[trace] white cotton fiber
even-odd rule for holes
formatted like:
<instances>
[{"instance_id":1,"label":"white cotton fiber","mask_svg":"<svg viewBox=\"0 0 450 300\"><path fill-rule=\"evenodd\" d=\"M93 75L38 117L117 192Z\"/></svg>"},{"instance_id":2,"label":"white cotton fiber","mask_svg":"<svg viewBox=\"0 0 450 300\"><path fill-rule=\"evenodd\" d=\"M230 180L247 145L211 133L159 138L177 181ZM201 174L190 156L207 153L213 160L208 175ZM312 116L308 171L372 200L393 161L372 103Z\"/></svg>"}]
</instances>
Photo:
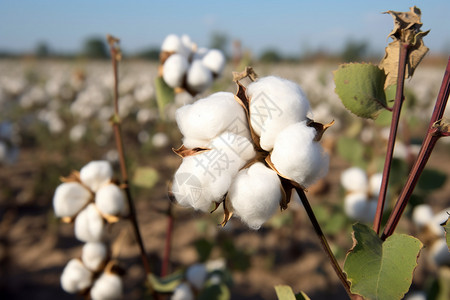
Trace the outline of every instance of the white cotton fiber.
<instances>
[{"instance_id":1,"label":"white cotton fiber","mask_svg":"<svg viewBox=\"0 0 450 300\"><path fill-rule=\"evenodd\" d=\"M128 208L125 197L125 194L123 190L115 184L111 183L100 188L97 192L95 196L95 203L98 209L101 213L105 215L120 216L126 216L128 213Z\"/></svg>"},{"instance_id":2,"label":"white cotton fiber","mask_svg":"<svg viewBox=\"0 0 450 300\"><path fill-rule=\"evenodd\" d=\"M412 219L414 223L414 224L420 228L424 227L425 225L432 221L434 215L431 206L427 204L420 204L415 207L412 214Z\"/></svg>"},{"instance_id":3,"label":"white cotton fiber","mask_svg":"<svg viewBox=\"0 0 450 300\"><path fill-rule=\"evenodd\" d=\"M353 192L346 195L344 201L344 210L347 216L353 219L364 222L368 222L369 218L370 210L369 201L366 193L358 192Z\"/></svg>"},{"instance_id":4,"label":"white cotton fiber","mask_svg":"<svg viewBox=\"0 0 450 300\"><path fill-rule=\"evenodd\" d=\"M113 171L111 165L108 161L102 160L97 161L91 161L80 170L80 177L81 181L93 191L95 192L102 186L109 183L113 175Z\"/></svg>"},{"instance_id":5,"label":"white cotton fiber","mask_svg":"<svg viewBox=\"0 0 450 300\"><path fill-rule=\"evenodd\" d=\"M309 102L300 87L294 82L274 76L270 76L261 78L249 85L246 92L247 95L250 99L250 111L251 125L256 134L260 137L260 143L262 148L267 151L272 150L276 138L279 132L291 124L297 123L306 120L306 116L310 108Z\"/></svg>"},{"instance_id":6,"label":"white cotton fiber","mask_svg":"<svg viewBox=\"0 0 450 300\"><path fill-rule=\"evenodd\" d=\"M96 204L89 204L85 209L81 211L75 220L75 237L79 240L85 242L98 242L102 239L104 232L104 222L102 218L95 205Z\"/></svg>"},{"instance_id":7,"label":"white cotton fiber","mask_svg":"<svg viewBox=\"0 0 450 300\"><path fill-rule=\"evenodd\" d=\"M90 201L91 193L85 187L80 184L76 182L61 183L56 189L53 199L53 206L55 213L56 217L73 217L77 213Z\"/></svg>"},{"instance_id":8,"label":"white cotton fiber","mask_svg":"<svg viewBox=\"0 0 450 300\"><path fill-rule=\"evenodd\" d=\"M431 245L429 249L429 253L433 261L437 266L448 265L450 264L450 253L445 238L441 238L434 241L432 245Z\"/></svg>"},{"instance_id":9,"label":"white cotton fiber","mask_svg":"<svg viewBox=\"0 0 450 300\"><path fill-rule=\"evenodd\" d=\"M282 197L281 188L281 184L277 174L272 170L268 168L262 163L255 163L248 168L240 171L230 188L228 195L232 205L234 213L238 217L251 228L256 230L274 214L279 206Z\"/></svg>"},{"instance_id":10,"label":"white cotton fiber","mask_svg":"<svg viewBox=\"0 0 450 300\"><path fill-rule=\"evenodd\" d=\"M93 300L107 300L122 299L123 295L123 285L122 280L120 276L116 274L107 273L103 273L94 283L92 288L90 292L90 295Z\"/></svg>"},{"instance_id":11,"label":"white cotton fiber","mask_svg":"<svg viewBox=\"0 0 450 300\"><path fill-rule=\"evenodd\" d=\"M382 173L376 173L372 175L371 175L369 179L369 192L371 196L376 197L379 195L382 182Z\"/></svg>"},{"instance_id":12,"label":"white cotton fiber","mask_svg":"<svg viewBox=\"0 0 450 300\"><path fill-rule=\"evenodd\" d=\"M175 289L173 294L170 299L173 300L194 300L194 295L189 284L185 283L180 283Z\"/></svg>"},{"instance_id":13,"label":"white cotton fiber","mask_svg":"<svg viewBox=\"0 0 450 300\"><path fill-rule=\"evenodd\" d=\"M203 65L206 67L212 72L217 75L220 75L225 67L226 59L222 51L215 49L211 49L206 53L202 59Z\"/></svg>"},{"instance_id":14,"label":"white cotton fiber","mask_svg":"<svg viewBox=\"0 0 450 300\"><path fill-rule=\"evenodd\" d=\"M229 131L244 137L250 138L250 135L244 110L237 102L232 93L223 92L219 92L197 101L193 104L184 106L180 108L176 111L176 121L180 130L184 137L183 142L186 147L191 148L205 146L204 141L209 141L223 133L225 131Z\"/></svg>"},{"instance_id":15,"label":"white cotton fiber","mask_svg":"<svg viewBox=\"0 0 450 300\"><path fill-rule=\"evenodd\" d=\"M187 58L189 54L189 49L187 49L183 43L183 41L178 36L174 34L169 34L165 39L162 44L161 49L163 51L179 53Z\"/></svg>"},{"instance_id":16,"label":"white cotton fiber","mask_svg":"<svg viewBox=\"0 0 450 300\"><path fill-rule=\"evenodd\" d=\"M212 85L213 79L212 72L207 68L203 64L201 60L194 60L191 64L188 70L187 75L187 85L189 89L193 91L198 93L202 92Z\"/></svg>"},{"instance_id":17,"label":"white cotton fiber","mask_svg":"<svg viewBox=\"0 0 450 300\"><path fill-rule=\"evenodd\" d=\"M92 272L87 269L79 259L73 259L68 262L63 271L60 279L61 285L64 291L68 293L76 293L84 290L90 287L92 283Z\"/></svg>"},{"instance_id":18,"label":"white cotton fiber","mask_svg":"<svg viewBox=\"0 0 450 300\"><path fill-rule=\"evenodd\" d=\"M189 64L187 60L183 55L179 54L172 54L165 62L163 66L163 78L167 85L173 88L179 87L183 85L184 79L187 71L189 67Z\"/></svg>"},{"instance_id":19,"label":"white cotton fiber","mask_svg":"<svg viewBox=\"0 0 450 300\"><path fill-rule=\"evenodd\" d=\"M207 270L205 265L200 263L192 265L187 269L186 274L186 278L189 283L198 290L202 289L206 279L207 275Z\"/></svg>"},{"instance_id":20,"label":"white cotton fiber","mask_svg":"<svg viewBox=\"0 0 450 300\"><path fill-rule=\"evenodd\" d=\"M196 45L195 44L187 34L183 34L181 37L181 42L183 46L184 52L185 50L185 55L189 58L193 50L194 51L196 47Z\"/></svg>"},{"instance_id":21,"label":"white cotton fiber","mask_svg":"<svg viewBox=\"0 0 450 300\"><path fill-rule=\"evenodd\" d=\"M365 172L365 171L360 168L356 167L352 167L343 171L341 175L341 183L345 190L352 192L367 192L368 190L369 184L367 176Z\"/></svg>"},{"instance_id":22,"label":"white cotton fiber","mask_svg":"<svg viewBox=\"0 0 450 300\"><path fill-rule=\"evenodd\" d=\"M329 159L328 155L324 152L320 144L314 141L316 133L315 129L307 126L305 121L293 124L287 127L277 135L271 157L272 163L281 174L299 183L302 187L306 188L325 175L328 171Z\"/></svg>"},{"instance_id":23,"label":"white cotton fiber","mask_svg":"<svg viewBox=\"0 0 450 300\"><path fill-rule=\"evenodd\" d=\"M108 252L105 244L100 242L87 242L83 247L82 252L82 256L81 258L83 263L89 270L94 271L98 271L103 265L106 260Z\"/></svg>"}]
</instances>

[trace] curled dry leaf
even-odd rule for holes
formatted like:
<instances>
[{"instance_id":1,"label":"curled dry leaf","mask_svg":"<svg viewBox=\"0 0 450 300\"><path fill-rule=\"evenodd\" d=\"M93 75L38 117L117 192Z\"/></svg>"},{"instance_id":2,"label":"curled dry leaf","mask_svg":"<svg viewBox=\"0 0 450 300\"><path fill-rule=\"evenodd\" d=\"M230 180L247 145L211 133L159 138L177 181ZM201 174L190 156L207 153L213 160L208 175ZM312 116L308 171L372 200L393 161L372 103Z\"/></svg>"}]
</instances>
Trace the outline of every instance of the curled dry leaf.
<instances>
[{"instance_id":1,"label":"curled dry leaf","mask_svg":"<svg viewBox=\"0 0 450 300\"><path fill-rule=\"evenodd\" d=\"M444 118L434 123L432 127L435 131L435 133L433 134L444 136L449 136L449 134L450 120Z\"/></svg>"}]
</instances>

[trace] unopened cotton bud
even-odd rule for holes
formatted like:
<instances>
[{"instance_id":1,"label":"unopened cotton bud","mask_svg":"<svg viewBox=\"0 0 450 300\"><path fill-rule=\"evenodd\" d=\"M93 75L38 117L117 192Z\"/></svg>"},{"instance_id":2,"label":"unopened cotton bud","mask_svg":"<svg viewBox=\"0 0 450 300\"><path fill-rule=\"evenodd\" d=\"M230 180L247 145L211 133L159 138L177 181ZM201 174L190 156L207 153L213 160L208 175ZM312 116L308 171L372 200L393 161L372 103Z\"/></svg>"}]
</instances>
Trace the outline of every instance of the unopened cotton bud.
<instances>
[{"instance_id":1,"label":"unopened cotton bud","mask_svg":"<svg viewBox=\"0 0 450 300\"><path fill-rule=\"evenodd\" d=\"M435 240L429 249L429 253L434 263L439 266L446 265L450 265L450 254L448 246L445 239L441 238L442 239Z\"/></svg>"},{"instance_id":2,"label":"unopened cotton bud","mask_svg":"<svg viewBox=\"0 0 450 300\"><path fill-rule=\"evenodd\" d=\"M329 159L328 155L324 152L320 144L314 140L316 133L315 129L306 125L306 121L293 124L287 127L279 133L275 141L274 147L271 156L272 162L277 170L283 175L295 181L305 188L309 186L324 176L328 171Z\"/></svg>"},{"instance_id":3,"label":"unopened cotton bud","mask_svg":"<svg viewBox=\"0 0 450 300\"><path fill-rule=\"evenodd\" d=\"M353 192L346 195L344 201L344 209L346 214L351 218L360 221L365 222L369 222L371 219L371 209L369 200L366 193L358 192Z\"/></svg>"},{"instance_id":4,"label":"unopened cotton bud","mask_svg":"<svg viewBox=\"0 0 450 300\"><path fill-rule=\"evenodd\" d=\"M261 163L255 163L249 167L240 171L231 185L228 196L230 200L235 214L252 229L259 229L263 223L267 221L276 211L282 198L281 187L281 183L276 173L272 170L268 168Z\"/></svg>"},{"instance_id":5,"label":"unopened cotton bud","mask_svg":"<svg viewBox=\"0 0 450 300\"><path fill-rule=\"evenodd\" d=\"M121 299L123 295L123 285L121 277L119 275L110 273L103 273L94 283L92 288L90 292L90 295L93 300L106 300Z\"/></svg>"},{"instance_id":6,"label":"unopened cotton bud","mask_svg":"<svg viewBox=\"0 0 450 300\"><path fill-rule=\"evenodd\" d=\"M215 49L210 49L205 55L202 60L204 66L208 68L210 71L217 75L220 75L225 67L226 59L222 51Z\"/></svg>"},{"instance_id":7,"label":"unopened cotton bud","mask_svg":"<svg viewBox=\"0 0 450 300\"><path fill-rule=\"evenodd\" d=\"M369 184L369 191L370 195L377 198L380 192L382 181L382 173L376 173L371 176L370 175Z\"/></svg>"},{"instance_id":8,"label":"unopened cotton bud","mask_svg":"<svg viewBox=\"0 0 450 300\"><path fill-rule=\"evenodd\" d=\"M190 286L186 283L180 283L175 289L173 294L170 299L173 300L194 300L194 295Z\"/></svg>"},{"instance_id":9,"label":"unopened cotton bud","mask_svg":"<svg viewBox=\"0 0 450 300\"><path fill-rule=\"evenodd\" d=\"M197 290L201 290L206 280L207 274L207 270L204 264L194 264L187 269L186 274L186 278L192 286L194 286Z\"/></svg>"},{"instance_id":10,"label":"unopened cotton bud","mask_svg":"<svg viewBox=\"0 0 450 300\"><path fill-rule=\"evenodd\" d=\"M68 262L63 271L60 279L61 285L64 291L68 293L76 293L84 290L88 288L92 285L92 272L87 269L79 259L73 259Z\"/></svg>"},{"instance_id":11,"label":"unopened cotton bud","mask_svg":"<svg viewBox=\"0 0 450 300\"><path fill-rule=\"evenodd\" d=\"M56 217L72 217L82 209L90 200L91 194L85 187L80 184L76 182L69 182L60 184L56 189L53 199L53 205Z\"/></svg>"},{"instance_id":12,"label":"unopened cotton bud","mask_svg":"<svg viewBox=\"0 0 450 300\"><path fill-rule=\"evenodd\" d=\"M189 89L193 91L198 93L202 92L212 85L213 79L212 72L207 68L203 64L201 60L194 60L191 64L187 73L187 85Z\"/></svg>"},{"instance_id":13,"label":"unopened cotton bud","mask_svg":"<svg viewBox=\"0 0 450 300\"><path fill-rule=\"evenodd\" d=\"M96 204L89 204L85 209L81 211L75 220L75 237L81 241L86 242L96 242L101 241L104 233L104 222L102 218L95 205Z\"/></svg>"},{"instance_id":14,"label":"unopened cotton bud","mask_svg":"<svg viewBox=\"0 0 450 300\"><path fill-rule=\"evenodd\" d=\"M167 85L173 88L179 87L183 85L184 78L189 66L187 59L183 55L179 54L173 54L166 60L163 66L163 78Z\"/></svg>"},{"instance_id":15,"label":"unopened cotton bud","mask_svg":"<svg viewBox=\"0 0 450 300\"><path fill-rule=\"evenodd\" d=\"M80 177L81 181L93 191L95 192L102 186L110 182L113 175L113 171L111 165L108 161L100 160L98 161L91 161L80 170Z\"/></svg>"},{"instance_id":16,"label":"unopened cotton bud","mask_svg":"<svg viewBox=\"0 0 450 300\"><path fill-rule=\"evenodd\" d=\"M427 204L420 204L422 205L417 205L414 209L412 215L412 219L415 225L419 227L420 228L424 227L425 225L432 221L434 215L431 206Z\"/></svg>"},{"instance_id":17,"label":"unopened cotton bud","mask_svg":"<svg viewBox=\"0 0 450 300\"><path fill-rule=\"evenodd\" d=\"M365 172L365 171L360 168L356 167L352 167L347 169L342 172L341 177L341 183L345 190L349 191L350 192L367 192L368 188L369 185L367 176Z\"/></svg>"},{"instance_id":18,"label":"unopened cotton bud","mask_svg":"<svg viewBox=\"0 0 450 300\"><path fill-rule=\"evenodd\" d=\"M95 203L98 209L101 213L105 215L120 216L126 216L128 212L128 207L125 199L125 195L122 189L115 184L109 184L100 188L97 192L95 196Z\"/></svg>"},{"instance_id":19,"label":"unopened cotton bud","mask_svg":"<svg viewBox=\"0 0 450 300\"><path fill-rule=\"evenodd\" d=\"M306 116L310 108L309 102L300 87L294 82L274 76L260 78L249 85L246 91L247 96L250 98L250 113L251 125L256 134L260 137L260 144L263 149L267 151L272 150L276 138L279 132L291 124L297 123L306 120Z\"/></svg>"},{"instance_id":20,"label":"unopened cotton bud","mask_svg":"<svg viewBox=\"0 0 450 300\"><path fill-rule=\"evenodd\" d=\"M82 258L81 258L83 263L89 270L94 271L98 271L102 266L106 260L107 256L107 248L105 244L100 242L88 242L83 246L82 253Z\"/></svg>"}]
</instances>

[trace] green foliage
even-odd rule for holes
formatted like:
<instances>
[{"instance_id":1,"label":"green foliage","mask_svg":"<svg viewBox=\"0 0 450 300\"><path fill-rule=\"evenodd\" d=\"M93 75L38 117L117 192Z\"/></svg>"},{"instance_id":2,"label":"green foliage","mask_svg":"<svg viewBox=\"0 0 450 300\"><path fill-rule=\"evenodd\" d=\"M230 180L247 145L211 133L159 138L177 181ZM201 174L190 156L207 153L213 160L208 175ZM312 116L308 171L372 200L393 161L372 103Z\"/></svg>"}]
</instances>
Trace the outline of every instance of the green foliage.
<instances>
[{"instance_id":1,"label":"green foliage","mask_svg":"<svg viewBox=\"0 0 450 300\"><path fill-rule=\"evenodd\" d=\"M445 233L447 245L449 249L450 252L450 219L447 219L447 220L444 226L443 226L445 230Z\"/></svg>"},{"instance_id":2,"label":"green foliage","mask_svg":"<svg viewBox=\"0 0 450 300\"><path fill-rule=\"evenodd\" d=\"M413 272L417 264L417 258L422 245L420 241L412 236L397 234L392 235L383 242L372 229L364 225L356 223L353 227L354 231L353 233L354 245L348 254L344 266L344 271L347 275L348 279L351 284L351 291L362 296L366 299L377 299L381 300L386 299L401 299L408 290L411 284Z\"/></svg>"},{"instance_id":3,"label":"green foliage","mask_svg":"<svg viewBox=\"0 0 450 300\"><path fill-rule=\"evenodd\" d=\"M148 278L149 282L155 291L162 293L166 293L173 292L178 285L182 282L183 278L184 275L182 271L178 271L178 272L173 273L163 278L161 278L153 274L152 273L148 275Z\"/></svg>"},{"instance_id":4,"label":"green foliage","mask_svg":"<svg viewBox=\"0 0 450 300\"><path fill-rule=\"evenodd\" d=\"M310 298L303 292L297 293L299 294L294 294L292 288L286 285L278 285L274 287L276 292L278 300L309 300Z\"/></svg>"},{"instance_id":5,"label":"green foliage","mask_svg":"<svg viewBox=\"0 0 450 300\"><path fill-rule=\"evenodd\" d=\"M345 137L340 137L337 143L337 151L340 156L352 165L357 166L364 168L367 166L367 159L365 159L365 148L363 144L358 140L353 138Z\"/></svg>"},{"instance_id":6,"label":"green foliage","mask_svg":"<svg viewBox=\"0 0 450 300\"><path fill-rule=\"evenodd\" d=\"M417 184L417 188L421 189L423 191L430 191L435 190L441 188L444 184L447 178L446 174L438 170L434 169L424 169Z\"/></svg>"},{"instance_id":7,"label":"green foliage","mask_svg":"<svg viewBox=\"0 0 450 300\"><path fill-rule=\"evenodd\" d=\"M383 110L386 105L386 97L384 91L384 85L386 76L384 72L376 66L371 64L342 64L334 74L334 79L336 86L335 90L346 108L359 117L376 119L381 110Z\"/></svg>"},{"instance_id":8,"label":"green foliage","mask_svg":"<svg viewBox=\"0 0 450 300\"><path fill-rule=\"evenodd\" d=\"M365 41L356 41L350 40L344 45L344 49L342 51L341 56L343 61L348 62L360 61L366 56L368 47L368 43Z\"/></svg>"},{"instance_id":9,"label":"green foliage","mask_svg":"<svg viewBox=\"0 0 450 300\"><path fill-rule=\"evenodd\" d=\"M201 262L205 262L209 257L211 253L214 246L214 244L206 239L202 238L203 239L196 240L194 243L194 245L197 251L198 256L198 260Z\"/></svg>"},{"instance_id":10,"label":"green foliage","mask_svg":"<svg viewBox=\"0 0 450 300\"><path fill-rule=\"evenodd\" d=\"M109 57L109 53L104 39L102 38L96 37L93 37L89 38L84 42L82 54L85 57L95 59L105 59Z\"/></svg>"},{"instance_id":11,"label":"green foliage","mask_svg":"<svg viewBox=\"0 0 450 300\"><path fill-rule=\"evenodd\" d=\"M268 49L264 51L261 53L259 60L264 63L273 63L280 62L282 59L282 55L275 49Z\"/></svg>"},{"instance_id":12,"label":"green foliage","mask_svg":"<svg viewBox=\"0 0 450 300\"><path fill-rule=\"evenodd\" d=\"M162 77L156 77L155 81L156 97L160 118L165 121L165 109L166 105L174 101L175 94L173 89L166 84Z\"/></svg>"},{"instance_id":13,"label":"green foliage","mask_svg":"<svg viewBox=\"0 0 450 300\"><path fill-rule=\"evenodd\" d=\"M197 299L200 300L227 300L231 298L230 292L228 287L224 284L210 284L212 285L208 285L202 290Z\"/></svg>"},{"instance_id":14,"label":"green foliage","mask_svg":"<svg viewBox=\"0 0 450 300\"><path fill-rule=\"evenodd\" d=\"M157 170L153 168L149 167L141 167L137 168L133 176L132 182L134 186L136 186L142 188L146 188L150 189L151 188L156 184L159 179L159 175Z\"/></svg>"}]
</instances>

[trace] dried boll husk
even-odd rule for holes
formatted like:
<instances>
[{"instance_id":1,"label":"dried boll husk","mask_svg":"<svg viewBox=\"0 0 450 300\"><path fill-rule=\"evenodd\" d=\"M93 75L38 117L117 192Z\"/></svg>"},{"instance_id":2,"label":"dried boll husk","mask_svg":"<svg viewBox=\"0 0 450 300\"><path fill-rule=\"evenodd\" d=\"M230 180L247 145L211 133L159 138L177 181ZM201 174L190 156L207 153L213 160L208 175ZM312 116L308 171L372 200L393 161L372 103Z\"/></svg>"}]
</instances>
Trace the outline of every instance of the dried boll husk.
<instances>
[{"instance_id":1,"label":"dried boll husk","mask_svg":"<svg viewBox=\"0 0 450 300\"><path fill-rule=\"evenodd\" d=\"M80 212L75 220L75 237L81 241L86 242L98 242L102 240L104 233L104 221L97 208L94 204L91 203L84 209Z\"/></svg>"},{"instance_id":2,"label":"dried boll husk","mask_svg":"<svg viewBox=\"0 0 450 300\"><path fill-rule=\"evenodd\" d=\"M211 49L206 53L202 59L202 64L206 67L217 76L221 74L222 73L226 63L226 59L222 51L215 49Z\"/></svg>"},{"instance_id":3,"label":"dried boll husk","mask_svg":"<svg viewBox=\"0 0 450 300\"><path fill-rule=\"evenodd\" d=\"M187 280L195 289L200 290L202 289L206 280L207 276L207 270L205 265L200 263L192 265L187 269L186 274L186 278Z\"/></svg>"},{"instance_id":4,"label":"dried boll husk","mask_svg":"<svg viewBox=\"0 0 450 300\"><path fill-rule=\"evenodd\" d=\"M123 295L123 285L121 277L119 275L112 273L108 273L104 272L94 283L90 291L90 295L93 300L105 300L122 299Z\"/></svg>"},{"instance_id":5,"label":"dried boll husk","mask_svg":"<svg viewBox=\"0 0 450 300\"><path fill-rule=\"evenodd\" d=\"M95 192L102 186L109 183L111 180L113 175L113 171L111 165L108 161L102 160L96 161L91 161L80 170L80 177L81 181L93 191Z\"/></svg>"},{"instance_id":6,"label":"dried boll husk","mask_svg":"<svg viewBox=\"0 0 450 300\"><path fill-rule=\"evenodd\" d=\"M367 176L364 170L360 168L356 167L351 167L342 172L340 181L345 190L351 192L367 192L369 188L369 184Z\"/></svg>"},{"instance_id":7,"label":"dried boll husk","mask_svg":"<svg viewBox=\"0 0 450 300\"><path fill-rule=\"evenodd\" d=\"M277 136L283 129L292 124L306 120L306 116L310 109L310 105L308 100L300 87L295 83L291 81L274 76L270 76L261 78L249 84L246 91L246 95L250 100L250 115L251 125L254 131L260 138L260 142L261 148L267 151L271 151L274 145Z\"/></svg>"},{"instance_id":8,"label":"dried boll husk","mask_svg":"<svg viewBox=\"0 0 450 300\"><path fill-rule=\"evenodd\" d=\"M183 85L185 76L187 71L189 67L189 64L185 56L178 54L172 54L165 62L163 66L163 78L167 85L173 88L181 87Z\"/></svg>"},{"instance_id":9,"label":"dried boll husk","mask_svg":"<svg viewBox=\"0 0 450 300\"><path fill-rule=\"evenodd\" d=\"M190 286L186 283L180 283L175 289L173 294L170 299L173 300L195 300L194 295Z\"/></svg>"},{"instance_id":10,"label":"dried boll husk","mask_svg":"<svg viewBox=\"0 0 450 300\"><path fill-rule=\"evenodd\" d=\"M56 189L53 199L53 206L55 213L56 217L67 217L71 218L75 216L89 201L92 195L90 191L85 188L81 183L74 182L61 183Z\"/></svg>"},{"instance_id":11,"label":"dried boll husk","mask_svg":"<svg viewBox=\"0 0 450 300\"><path fill-rule=\"evenodd\" d=\"M100 188L95 195L95 203L98 209L103 215L112 216L123 217L128 215L128 206L126 202L125 195L124 191L119 187L115 184L111 183Z\"/></svg>"},{"instance_id":12,"label":"dried boll husk","mask_svg":"<svg viewBox=\"0 0 450 300\"><path fill-rule=\"evenodd\" d=\"M257 230L276 212L282 199L281 184L277 174L272 170L268 168L262 163L255 163L248 168L240 171L234 181L230 188L228 196L231 202L234 214L238 217L251 228Z\"/></svg>"},{"instance_id":13,"label":"dried boll husk","mask_svg":"<svg viewBox=\"0 0 450 300\"><path fill-rule=\"evenodd\" d=\"M307 126L305 121L293 124L287 127L279 133L275 141L274 147L270 158L277 171L284 176L296 182L304 188L306 188L327 174L329 163L329 157L323 150L320 144L314 140L316 135L316 130L312 127Z\"/></svg>"},{"instance_id":14,"label":"dried boll husk","mask_svg":"<svg viewBox=\"0 0 450 300\"><path fill-rule=\"evenodd\" d=\"M60 279L61 285L64 291L68 293L77 293L85 290L92 285L92 281L93 273L87 269L85 265L78 259L74 258L68 262L63 271Z\"/></svg>"},{"instance_id":15,"label":"dried boll husk","mask_svg":"<svg viewBox=\"0 0 450 300\"><path fill-rule=\"evenodd\" d=\"M84 265L90 270L94 272L99 271L104 265L107 259L108 254L108 250L106 244L99 242L87 242L83 247L82 252L82 256L81 258Z\"/></svg>"},{"instance_id":16,"label":"dried boll husk","mask_svg":"<svg viewBox=\"0 0 450 300\"><path fill-rule=\"evenodd\" d=\"M186 81L188 90L193 92L198 93L202 92L212 85L213 80L213 76L211 71L203 65L202 61L198 60L194 60L191 64L188 70L187 75Z\"/></svg>"}]
</instances>

